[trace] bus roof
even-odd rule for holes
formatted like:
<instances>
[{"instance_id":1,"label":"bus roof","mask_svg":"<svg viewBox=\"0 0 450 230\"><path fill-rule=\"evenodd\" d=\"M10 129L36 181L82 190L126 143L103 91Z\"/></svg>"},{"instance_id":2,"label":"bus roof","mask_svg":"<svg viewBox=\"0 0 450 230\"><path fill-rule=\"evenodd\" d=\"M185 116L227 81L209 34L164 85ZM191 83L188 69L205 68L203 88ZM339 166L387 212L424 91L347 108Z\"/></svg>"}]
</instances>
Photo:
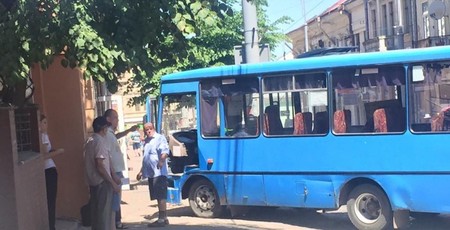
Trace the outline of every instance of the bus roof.
<instances>
[{"instance_id":1,"label":"bus roof","mask_svg":"<svg viewBox=\"0 0 450 230\"><path fill-rule=\"evenodd\" d=\"M321 56L329 55L342 54L346 54L357 51L358 49L358 47L354 46L351 46L347 47L330 47L317 49L307 52L301 54L296 57L297 58L305 58Z\"/></svg>"},{"instance_id":2,"label":"bus roof","mask_svg":"<svg viewBox=\"0 0 450 230\"><path fill-rule=\"evenodd\" d=\"M239 75L254 75L277 72L307 71L309 70L326 69L342 67L375 65L408 63L417 62L424 62L444 60L450 60L450 46L441 46L425 48L396 50L381 52L355 53L351 53L343 55L332 55L282 61L257 63L251 64L233 65L216 67L212 67L186 71L166 75L161 78L162 82L185 81L214 77L225 77Z\"/></svg>"}]
</instances>

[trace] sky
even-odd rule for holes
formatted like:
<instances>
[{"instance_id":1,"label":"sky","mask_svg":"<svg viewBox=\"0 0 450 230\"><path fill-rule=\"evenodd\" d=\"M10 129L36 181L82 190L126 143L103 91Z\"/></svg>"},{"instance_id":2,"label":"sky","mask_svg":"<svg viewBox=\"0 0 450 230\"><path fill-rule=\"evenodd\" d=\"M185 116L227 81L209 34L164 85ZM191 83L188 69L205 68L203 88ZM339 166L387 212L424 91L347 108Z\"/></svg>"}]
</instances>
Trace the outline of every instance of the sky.
<instances>
[{"instance_id":1,"label":"sky","mask_svg":"<svg viewBox=\"0 0 450 230\"><path fill-rule=\"evenodd\" d=\"M268 0L268 6L266 10L270 21L272 22L279 18L283 16L288 16L292 18L293 22L288 25L283 25L281 28L283 33L287 33L297 28L302 26L305 22L303 12L304 12L303 7L302 0ZM306 19L308 20L315 16L320 14L339 0L304 0L305 6ZM283 44L282 44L276 49L271 48L271 52L278 57L282 56L284 52L290 52L290 49Z\"/></svg>"}]
</instances>

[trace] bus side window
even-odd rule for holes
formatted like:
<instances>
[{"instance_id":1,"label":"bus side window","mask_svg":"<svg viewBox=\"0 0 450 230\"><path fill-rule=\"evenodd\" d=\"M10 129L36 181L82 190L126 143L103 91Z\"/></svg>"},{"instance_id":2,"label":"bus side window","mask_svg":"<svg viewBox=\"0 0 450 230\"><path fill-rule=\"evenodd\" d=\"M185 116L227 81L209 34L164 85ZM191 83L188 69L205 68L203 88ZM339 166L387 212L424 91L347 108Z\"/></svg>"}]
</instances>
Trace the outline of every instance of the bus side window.
<instances>
[{"instance_id":1,"label":"bus side window","mask_svg":"<svg viewBox=\"0 0 450 230\"><path fill-rule=\"evenodd\" d=\"M334 97L334 113L336 117L334 125L333 130L336 135L350 133L354 134L361 133L381 133L404 132L406 127L406 111L404 107L405 87L405 80L406 78L404 66L383 66L356 68L346 68L333 70L332 74ZM336 119L342 118L340 121Z\"/></svg>"},{"instance_id":2,"label":"bus side window","mask_svg":"<svg viewBox=\"0 0 450 230\"><path fill-rule=\"evenodd\" d=\"M450 63L446 62L434 62L432 63L419 63L409 68L411 78L410 93L410 124L411 131L415 133L422 133L445 132L450 131Z\"/></svg>"},{"instance_id":3,"label":"bus side window","mask_svg":"<svg viewBox=\"0 0 450 230\"><path fill-rule=\"evenodd\" d=\"M264 113L264 133L269 136L276 135L290 135L296 136L320 134L324 134L328 132L328 118L326 112L323 117L320 113L328 110L328 104L326 82L326 74L323 72L312 72L310 73L301 73L267 76L263 78L263 86L264 92L263 97Z\"/></svg>"},{"instance_id":4,"label":"bus side window","mask_svg":"<svg viewBox=\"0 0 450 230\"><path fill-rule=\"evenodd\" d=\"M237 78L219 79L205 80L201 82L201 129L203 136L208 137L237 138L248 137L254 137L258 135L257 118L259 115L259 82L257 77L247 77L243 78Z\"/></svg>"}]
</instances>

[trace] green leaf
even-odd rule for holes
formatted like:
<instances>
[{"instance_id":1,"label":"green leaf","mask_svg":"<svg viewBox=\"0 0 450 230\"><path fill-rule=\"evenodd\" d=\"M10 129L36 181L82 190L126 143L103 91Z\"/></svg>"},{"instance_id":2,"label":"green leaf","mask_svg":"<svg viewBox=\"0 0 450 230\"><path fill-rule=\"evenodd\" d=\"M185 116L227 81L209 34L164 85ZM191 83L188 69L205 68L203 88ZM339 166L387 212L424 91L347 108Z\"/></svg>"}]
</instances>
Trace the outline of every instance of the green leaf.
<instances>
[{"instance_id":1,"label":"green leaf","mask_svg":"<svg viewBox=\"0 0 450 230\"><path fill-rule=\"evenodd\" d=\"M196 14L202 7L202 6L201 2L197 1L197 2L192 3L190 6L191 9L194 14Z\"/></svg>"},{"instance_id":2,"label":"green leaf","mask_svg":"<svg viewBox=\"0 0 450 230\"><path fill-rule=\"evenodd\" d=\"M184 21L180 21L177 23L177 27L180 31L184 31L184 30L186 27L186 22Z\"/></svg>"},{"instance_id":3,"label":"green leaf","mask_svg":"<svg viewBox=\"0 0 450 230\"><path fill-rule=\"evenodd\" d=\"M76 46L80 49L84 48L85 42L86 41L82 38L78 38L76 41Z\"/></svg>"},{"instance_id":4,"label":"green leaf","mask_svg":"<svg viewBox=\"0 0 450 230\"><path fill-rule=\"evenodd\" d=\"M23 51L29 52L30 50L29 43L25 41L22 45L22 48L25 50Z\"/></svg>"},{"instance_id":5,"label":"green leaf","mask_svg":"<svg viewBox=\"0 0 450 230\"><path fill-rule=\"evenodd\" d=\"M98 55L96 54L91 54L93 55L88 55L90 56L90 60L93 62L97 62L98 60Z\"/></svg>"}]
</instances>

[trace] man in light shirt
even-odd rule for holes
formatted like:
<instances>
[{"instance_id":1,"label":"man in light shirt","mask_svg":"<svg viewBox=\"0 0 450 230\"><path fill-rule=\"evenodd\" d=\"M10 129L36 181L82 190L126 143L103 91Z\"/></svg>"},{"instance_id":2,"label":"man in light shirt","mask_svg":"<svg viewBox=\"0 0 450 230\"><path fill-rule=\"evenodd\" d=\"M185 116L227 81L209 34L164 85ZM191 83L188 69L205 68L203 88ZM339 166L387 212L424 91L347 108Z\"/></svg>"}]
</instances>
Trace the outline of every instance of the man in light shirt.
<instances>
[{"instance_id":1,"label":"man in light shirt","mask_svg":"<svg viewBox=\"0 0 450 230\"><path fill-rule=\"evenodd\" d=\"M115 110L111 109L107 109L104 114L109 126L106 135L106 145L110 152L112 163L111 161L115 173L119 178L123 178L123 171L126 170L125 165L124 159L124 155L121 150L119 144L117 140L125 136L129 133L137 129L137 126L133 126L125 131L116 133L119 123L118 114ZM121 192L119 192L114 194L113 201L113 210L116 214L115 219L117 229L125 229L128 228L121 223L121 211L120 207L121 197Z\"/></svg>"},{"instance_id":2,"label":"man in light shirt","mask_svg":"<svg viewBox=\"0 0 450 230\"><path fill-rule=\"evenodd\" d=\"M114 216L112 208L112 202L113 192L120 192L120 179L115 174L112 169L111 162L111 157L106 147L105 138L108 126L105 117L97 117L93 122L94 133L87 141L85 145L84 160L86 177L90 190L90 205L92 230L107 230L114 229Z\"/></svg>"},{"instance_id":3,"label":"man in light shirt","mask_svg":"<svg viewBox=\"0 0 450 230\"><path fill-rule=\"evenodd\" d=\"M154 222L148 224L148 227L163 227L169 225L169 222L167 218L167 207L166 203L168 180L168 170L167 161L169 153L169 147L166 138L162 135L156 132L154 125L151 123L145 123L144 128L146 136L144 147L143 161L141 169L137 176L137 180L144 178L148 178L148 182L151 200L157 200L158 208L158 219Z\"/></svg>"}]
</instances>

